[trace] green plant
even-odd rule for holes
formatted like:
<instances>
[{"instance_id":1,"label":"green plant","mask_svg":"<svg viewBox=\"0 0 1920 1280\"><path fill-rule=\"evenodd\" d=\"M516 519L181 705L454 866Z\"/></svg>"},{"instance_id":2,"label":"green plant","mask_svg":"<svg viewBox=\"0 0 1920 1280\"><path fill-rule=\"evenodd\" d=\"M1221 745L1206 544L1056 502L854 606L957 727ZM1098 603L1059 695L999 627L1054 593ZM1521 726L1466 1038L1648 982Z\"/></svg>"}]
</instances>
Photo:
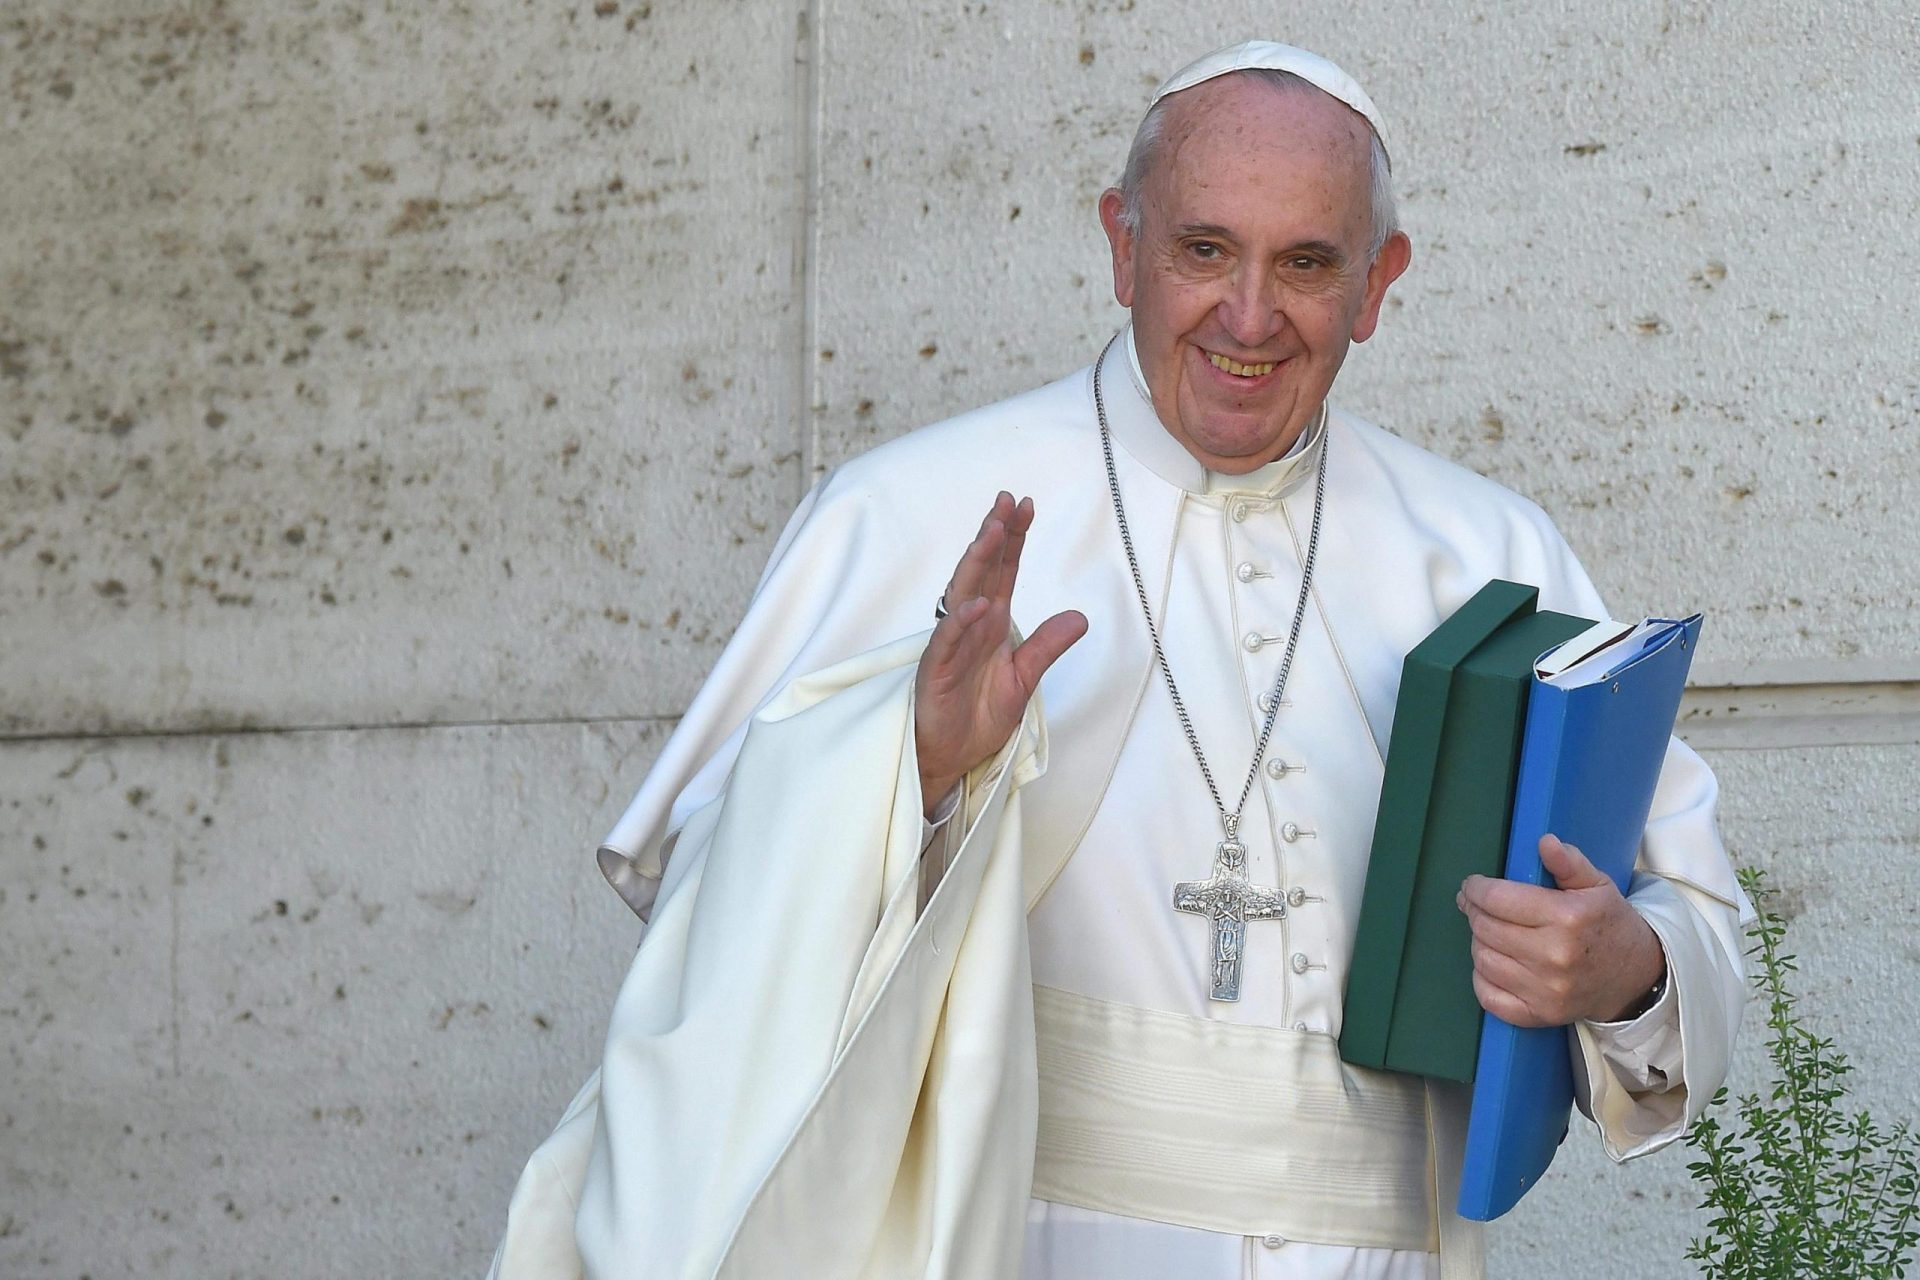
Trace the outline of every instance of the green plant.
<instances>
[{"instance_id":1,"label":"green plant","mask_svg":"<svg viewBox=\"0 0 1920 1280\"><path fill-rule=\"evenodd\" d=\"M1753 981L1767 999L1772 1084L1766 1095L1746 1093L1737 1100L1735 1122L1724 1126L1716 1111L1728 1097L1724 1087L1685 1137L1701 1158L1688 1167L1705 1194L1701 1207L1712 1215L1704 1235L1691 1240L1687 1254L1707 1276L1730 1280L1903 1277L1920 1235L1914 1221L1920 1181L1914 1136L1906 1122L1885 1129L1864 1111L1847 1111L1845 1078L1852 1070L1844 1055L1801 1023L1787 979L1798 970L1795 957L1782 951L1787 923L1771 909L1772 891L1761 871L1746 869L1740 877L1759 915L1748 931L1759 967Z\"/></svg>"}]
</instances>

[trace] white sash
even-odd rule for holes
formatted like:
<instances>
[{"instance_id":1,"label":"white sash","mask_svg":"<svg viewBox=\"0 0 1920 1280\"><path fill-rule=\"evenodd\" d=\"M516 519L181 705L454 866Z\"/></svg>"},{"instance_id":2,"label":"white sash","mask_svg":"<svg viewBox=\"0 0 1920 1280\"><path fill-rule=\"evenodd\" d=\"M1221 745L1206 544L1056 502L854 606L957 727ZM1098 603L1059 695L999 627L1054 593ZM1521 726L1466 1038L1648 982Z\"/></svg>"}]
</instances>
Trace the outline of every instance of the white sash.
<instances>
[{"instance_id":1,"label":"white sash","mask_svg":"<svg viewBox=\"0 0 1920 1280\"><path fill-rule=\"evenodd\" d=\"M1039 1120L1033 1193L1041 1199L1104 1212L1215 1231L1345 1246L1437 1251L1439 1246L1426 1088L1417 1078L1342 1063L1332 1036L1240 1025L1110 1003L1046 987L1034 988L1039 1074Z\"/></svg>"}]
</instances>

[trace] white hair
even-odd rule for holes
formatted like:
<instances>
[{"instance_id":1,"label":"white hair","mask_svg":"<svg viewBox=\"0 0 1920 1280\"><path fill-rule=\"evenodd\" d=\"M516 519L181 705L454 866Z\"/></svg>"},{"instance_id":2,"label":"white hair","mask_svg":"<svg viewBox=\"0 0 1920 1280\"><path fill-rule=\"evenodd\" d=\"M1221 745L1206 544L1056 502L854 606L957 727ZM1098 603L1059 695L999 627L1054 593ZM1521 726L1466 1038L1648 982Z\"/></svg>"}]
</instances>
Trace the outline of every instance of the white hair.
<instances>
[{"instance_id":1,"label":"white hair","mask_svg":"<svg viewBox=\"0 0 1920 1280\"><path fill-rule=\"evenodd\" d=\"M1119 219L1130 235L1138 235L1141 223L1143 186L1161 142L1167 110L1177 94L1159 100L1149 109L1136 131L1119 185L1123 201ZM1369 126L1370 154L1369 163L1371 230L1366 258L1371 261L1398 227L1389 159L1379 136ZM1291 72L1267 68L1249 68L1227 74L1253 77L1281 91L1291 93L1303 90L1318 94L1325 92Z\"/></svg>"}]
</instances>

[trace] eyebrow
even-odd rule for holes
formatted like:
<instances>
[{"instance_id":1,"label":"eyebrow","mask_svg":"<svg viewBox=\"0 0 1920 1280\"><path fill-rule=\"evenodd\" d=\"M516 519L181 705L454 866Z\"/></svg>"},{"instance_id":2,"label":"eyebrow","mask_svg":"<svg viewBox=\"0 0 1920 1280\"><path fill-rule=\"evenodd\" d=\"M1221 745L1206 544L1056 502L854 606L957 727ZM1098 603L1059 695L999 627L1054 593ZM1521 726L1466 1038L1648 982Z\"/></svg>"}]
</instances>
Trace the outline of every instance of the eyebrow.
<instances>
[{"instance_id":1,"label":"eyebrow","mask_svg":"<svg viewBox=\"0 0 1920 1280\"><path fill-rule=\"evenodd\" d=\"M1348 255L1337 245L1326 241L1315 240L1296 243L1287 247L1283 252L1288 255L1305 254L1321 256L1337 269L1346 265ZM1227 228L1215 224L1189 223L1176 228L1176 235L1180 237L1199 237L1232 241L1237 242L1237 237Z\"/></svg>"}]
</instances>

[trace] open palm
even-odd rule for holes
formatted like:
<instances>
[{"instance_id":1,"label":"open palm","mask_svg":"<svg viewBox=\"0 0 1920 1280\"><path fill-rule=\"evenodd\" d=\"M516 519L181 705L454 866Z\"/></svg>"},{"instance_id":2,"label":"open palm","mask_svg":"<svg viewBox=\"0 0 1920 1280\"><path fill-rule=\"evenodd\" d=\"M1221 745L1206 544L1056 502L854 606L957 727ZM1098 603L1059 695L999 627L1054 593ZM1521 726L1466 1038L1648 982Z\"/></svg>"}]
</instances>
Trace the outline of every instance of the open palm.
<instances>
[{"instance_id":1,"label":"open palm","mask_svg":"<svg viewBox=\"0 0 1920 1280\"><path fill-rule=\"evenodd\" d=\"M1017 647L1013 643L1011 604L1023 544L1035 512L1030 497L1017 502L1003 490L956 567L945 595L949 615L937 624L916 677L915 735L923 797L928 813L968 771L996 754L1016 729L1043 673L1087 630L1087 619L1072 610L1051 616Z\"/></svg>"}]
</instances>

